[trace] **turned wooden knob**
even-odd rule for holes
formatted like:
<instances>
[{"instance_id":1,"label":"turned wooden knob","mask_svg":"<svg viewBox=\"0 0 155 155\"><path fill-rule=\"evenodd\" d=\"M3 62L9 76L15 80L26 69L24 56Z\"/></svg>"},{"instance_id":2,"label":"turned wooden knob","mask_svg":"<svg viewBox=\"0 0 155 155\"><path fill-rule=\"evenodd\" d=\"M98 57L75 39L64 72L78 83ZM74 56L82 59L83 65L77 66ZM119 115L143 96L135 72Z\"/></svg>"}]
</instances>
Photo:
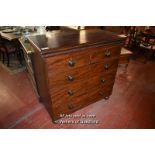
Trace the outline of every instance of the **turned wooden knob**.
<instances>
[{"instance_id":1,"label":"turned wooden knob","mask_svg":"<svg viewBox=\"0 0 155 155\"><path fill-rule=\"evenodd\" d=\"M75 93L71 90L70 90L67 92L69 96L75 95L73 94Z\"/></svg>"},{"instance_id":2,"label":"turned wooden knob","mask_svg":"<svg viewBox=\"0 0 155 155\"><path fill-rule=\"evenodd\" d=\"M71 104L69 104L68 107L69 110L71 110L75 107Z\"/></svg>"},{"instance_id":3,"label":"turned wooden knob","mask_svg":"<svg viewBox=\"0 0 155 155\"><path fill-rule=\"evenodd\" d=\"M104 83L106 81L103 79L101 79L101 82Z\"/></svg>"},{"instance_id":4,"label":"turned wooden knob","mask_svg":"<svg viewBox=\"0 0 155 155\"><path fill-rule=\"evenodd\" d=\"M69 81L73 81L74 79L74 77L69 75L68 78Z\"/></svg>"},{"instance_id":5,"label":"turned wooden knob","mask_svg":"<svg viewBox=\"0 0 155 155\"><path fill-rule=\"evenodd\" d=\"M111 52L107 50L105 53L106 58L107 57L111 56Z\"/></svg>"},{"instance_id":6,"label":"turned wooden knob","mask_svg":"<svg viewBox=\"0 0 155 155\"><path fill-rule=\"evenodd\" d=\"M107 71L109 69L109 65L107 64L105 64L104 67Z\"/></svg>"},{"instance_id":7,"label":"turned wooden knob","mask_svg":"<svg viewBox=\"0 0 155 155\"><path fill-rule=\"evenodd\" d=\"M75 66L75 61L71 60L69 60L68 63L69 66L71 67Z\"/></svg>"}]
</instances>

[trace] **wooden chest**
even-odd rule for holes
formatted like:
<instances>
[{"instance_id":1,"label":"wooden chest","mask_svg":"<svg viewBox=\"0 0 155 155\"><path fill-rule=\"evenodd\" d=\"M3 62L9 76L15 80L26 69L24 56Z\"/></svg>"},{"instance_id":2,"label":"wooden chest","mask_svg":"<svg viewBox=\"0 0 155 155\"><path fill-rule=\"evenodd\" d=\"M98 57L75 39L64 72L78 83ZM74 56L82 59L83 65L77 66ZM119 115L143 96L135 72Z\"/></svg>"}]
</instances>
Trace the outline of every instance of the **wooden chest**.
<instances>
[{"instance_id":1,"label":"wooden chest","mask_svg":"<svg viewBox=\"0 0 155 155\"><path fill-rule=\"evenodd\" d=\"M59 119L61 114L69 114L77 110L97 101L101 99L108 99L111 94L115 79L121 49L124 39L120 38L114 34L101 30L82 30L74 32L76 31L71 32L59 31L52 32L44 35L33 36L29 37L29 40L33 46L35 51L32 56L32 59L34 67L34 72L38 90L39 95L41 100L46 106L54 121L55 120Z\"/></svg>"}]
</instances>

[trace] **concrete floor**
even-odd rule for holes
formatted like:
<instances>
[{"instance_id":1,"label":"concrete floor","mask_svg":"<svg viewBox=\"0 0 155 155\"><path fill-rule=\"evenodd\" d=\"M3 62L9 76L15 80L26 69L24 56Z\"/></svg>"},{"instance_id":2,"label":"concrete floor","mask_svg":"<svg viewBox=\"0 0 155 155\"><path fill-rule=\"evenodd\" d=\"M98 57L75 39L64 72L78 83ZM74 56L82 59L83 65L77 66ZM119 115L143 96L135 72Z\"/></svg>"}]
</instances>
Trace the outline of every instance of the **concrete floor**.
<instances>
[{"instance_id":1,"label":"concrete floor","mask_svg":"<svg viewBox=\"0 0 155 155\"><path fill-rule=\"evenodd\" d=\"M115 128L113 129L122 128L126 129L129 128L155 128L155 62L149 62L146 64L144 64L139 61L131 60L127 69L127 72L124 72L124 67L119 67L117 73L116 80L114 86L113 92L109 100L102 100L91 105L75 112L74 115L79 114L88 114L96 116L92 118L88 117L87 116L87 120L93 120L99 122L96 124L67 124L60 122L57 124L53 124L50 116L42 104L38 102L32 86L27 76L27 71L13 75L9 75L0 65L0 128L40 128L105 128ZM64 118L63 121L68 120L74 121L82 118L72 118L70 119Z\"/></svg>"}]
</instances>

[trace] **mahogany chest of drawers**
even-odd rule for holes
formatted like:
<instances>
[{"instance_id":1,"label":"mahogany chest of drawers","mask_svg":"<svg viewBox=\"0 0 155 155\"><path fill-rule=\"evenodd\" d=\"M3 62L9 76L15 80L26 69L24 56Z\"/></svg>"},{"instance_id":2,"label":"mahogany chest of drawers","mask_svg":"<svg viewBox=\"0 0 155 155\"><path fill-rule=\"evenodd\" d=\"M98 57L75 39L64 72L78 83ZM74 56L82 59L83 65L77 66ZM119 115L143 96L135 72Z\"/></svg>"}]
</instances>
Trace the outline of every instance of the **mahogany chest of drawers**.
<instances>
[{"instance_id":1,"label":"mahogany chest of drawers","mask_svg":"<svg viewBox=\"0 0 155 155\"><path fill-rule=\"evenodd\" d=\"M97 101L101 99L108 99L112 92L113 87L122 45L125 40L112 33L101 30L85 30L69 32L63 31L59 31L54 31L50 33L42 35L32 36L29 37L29 40L33 47L35 52L32 55L32 61L34 68L34 73L41 102L43 102L54 120L59 119L61 114L69 114L77 110Z\"/></svg>"}]
</instances>

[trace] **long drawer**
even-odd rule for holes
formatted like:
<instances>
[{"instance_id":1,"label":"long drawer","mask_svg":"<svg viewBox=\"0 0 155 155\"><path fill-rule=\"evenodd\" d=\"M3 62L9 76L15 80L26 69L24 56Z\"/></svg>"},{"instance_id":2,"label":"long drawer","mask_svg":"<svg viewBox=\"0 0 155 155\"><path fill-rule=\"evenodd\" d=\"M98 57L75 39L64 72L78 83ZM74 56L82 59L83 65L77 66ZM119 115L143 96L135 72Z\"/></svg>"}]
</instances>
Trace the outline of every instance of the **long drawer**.
<instances>
[{"instance_id":1,"label":"long drawer","mask_svg":"<svg viewBox=\"0 0 155 155\"><path fill-rule=\"evenodd\" d=\"M46 64L48 69L48 71L55 72L55 73L65 71L69 71L73 69L88 65L90 64L90 56L89 51L79 51L81 52L77 52L70 54L66 54L53 57L51 57L46 60Z\"/></svg>"},{"instance_id":2,"label":"long drawer","mask_svg":"<svg viewBox=\"0 0 155 155\"><path fill-rule=\"evenodd\" d=\"M50 88L53 88L58 87L64 85L73 84L73 83L82 81L89 78L90 74L90 66L85 66L80 68L79 68L63 72L54 73L50 72L48 74L49 84Z\"/></svg>"},{"instance_id":3,"label":"long drawer","mask_svg":"<svg viewBox=\"0 0 155 155\"><path fill-rule=\"evenodd\" d=\"M117 58L111 58L113 59L106 60L101 63L97 63L91 64L91 76L95 76L94 75L102 72L106 72L105 73L110 71L113 70L114 71L115 70L116 71L117 70L118 62L119 59Z\"/></svg>"}]
</instances>

